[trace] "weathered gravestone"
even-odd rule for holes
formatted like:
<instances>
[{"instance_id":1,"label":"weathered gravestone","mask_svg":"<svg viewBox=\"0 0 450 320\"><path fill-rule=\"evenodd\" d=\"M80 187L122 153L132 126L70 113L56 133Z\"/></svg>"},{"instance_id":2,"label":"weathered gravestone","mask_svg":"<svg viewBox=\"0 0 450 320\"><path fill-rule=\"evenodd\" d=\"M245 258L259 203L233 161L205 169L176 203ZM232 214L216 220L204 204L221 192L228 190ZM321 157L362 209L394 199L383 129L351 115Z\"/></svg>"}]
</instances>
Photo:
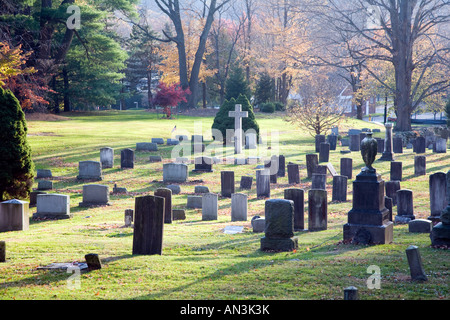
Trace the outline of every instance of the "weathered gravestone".
<instances>
[{"instance_id":1,"label":"weathered gravestone","mask_svg":"<svg viewBox=\"0 0 450 320\"><path fill-rule=\"evenodd\" d=\"M332 197L332 201L345 202L347 201L347 190L348 178L345 176L334 176L333 179Z\"/></svg>"},{"instance_id":2,"label":"weathered gravestone","mask_svg":"<svg viewBox=\"0 0 450 320\"><path fill-rule=\"evenodd\" d=\"M415 151L417 154L421 154L426 153L426 142L424 137L420 136L421 137L417 137L415 141Z\"/></svg>"},{"instance_id":3,"label":"weathered gravestone","mask_svg":"<svg viewBox=\"0 0 450 320\"><path fill-rule=\"evenodd\" d=\"M86 263L88 267L88 271L100 270L102 268L100 259L99 258L98 254L90 253L92 254L86 254L85 257Z\"/></svg>"},{"instance_id":4,"label":"weathered gravestone","mask_svg":"<svg viewBox=\"0 0 450 320\"><path fill-rule=\"evenodd\" d=\"M253 177L249 176L242 176L241 178L240 185L240 189L243 190L251 190L253 181Z\"/></svg>"},{"instance_id":5,"label":"weathered gravestone","mask_svg":"<svg viewBox=\"0 0 450 320\"><path fill-rule=\"evenodd\" d=\"M246 133L245 138L245 148L248 149L257 149L257 134L255 133Z\"/></svg>"},{"instance_id":6,"label":"weathered gravestone","mask_svg":"<svg viewBox=\"0 0 450 320\"><path fill-rule=\"evenodd\" d=\"M210 193L209 187L205 186L195 186L194 188L194 192L195 194Z\"/></svg>"},{"instance_id":7,"label":"weathered gravestone","mask_svg":"<svg viewBox=\"0 0 450 320\"><path fill-rule=\"evenodd\" d=\"M133 150L131 149L125 149L121 151L121 169L134 168L135 155Z\"/></svg>"},{"instance_id":8,"label":"weathered gravestone","mask_svg":"<svg viewBox=\"0 0 450 320\"><path fill-rule=\"evenodd\" d=\"M284 199L293 201L294 203L294 231L300 231L305 229L304 226L304 190L296 188L292 188L288 189L284 189Z\"/></svg>"},{"instance_id":9,"label":"weathered gravestone","mask_svg":"<svg viewBox=\"0 0 450 320\"><path fill-rule=\"evenodd\" d=\"M36 206L37 200L37 195L42 194L47 194L47 192L41 191L34 191L30 192L30 198L29 207L33 207Z\"/></svg>"},{"instance_id":10,"label":"weathered gravestone","mask_svg":"<svg viewBox=\"0 0 450 320\"><path fill-rule=\"evenodd\" d=\"M205 221L217 220L218 218L218 195L216 194L210 193L208 194L204 194L202 197L202 220Z\"/></svg>"},{"instance_id":11,"label":"weathered gravestone","mask_svg":"<svg viewBox=\"0 0 450 320\"><path fill-rule=\"evenodd\" d=\"M360 140L359 135L350 135L349 138L349 150L355 152L360 150Z\"/></svg>"},{"instance_id":12,"label":"weathered gravestone","mask_svg":"<svg viewBox=\"0 0 450 320\"><path fill-rule=\"evenodd\" d=\"M328 136L327 137L327 142L328 142L330 146L330 150L335 151L337 147L337 144L338 136L333 134Z\"/></svg>"},{"instance_id":13,"label":"weathered gravestone","mask_svg":"<svg viewBox=\"0 0 450 320\"><path fill-rule=\"evenodd\" d=\"M274 199L265 201L265 236L261 240L261 251L291 251L298 248L298 238L294 236L294 201L278 199Z\"/></svg>"},{"instance_id":14,"label":"weathered gravestone","mask_svg":"<svg viewBox=\"0 0 450 320\"><path fill-rule=\"evenodd\" d=\"M4 241L0 241L0 262L6 262L6 242Z\"/></svg>"},{"instance_id":15,"label":"weathered gravestone","mask_svg":"<svg viewBox=\"0 0 450 320\"><path fill-rule=\"evenodd\" d=\"M385 144L385 140L380 138L376 138L378 145L378 146L377 150L379 154L382 154L384 152Z\"/></svg>"},{"instance_id":16,"label":"weathered gravestone","mask_svg":"<svg viewBox=\"0 0 450 320\"><path fill-rule=\"evenodd\" d=\"M191 209L201 209L202 207L202 196L188 196L187 199L187 203L186 208Z\"/></svg>"},{"instance_id":17,"label":"weathered gravestone","mask_svg":"<svg viewBox=\"0 0 450 320\"><path fill-rule=\"evenodd\" d=\"M192 171L195 172L213 172L213 159L210 157L202 156L204 157L196 157L194 161L195 167L196 168Z\"/></svg>"},{"instance_id":18,"label":"weathered gravestone","mask_svg":"<svg viewBox=\"0 0 450 320\"><path fill-rule=\"evenodd\" d=\"M131 226L133 221L134 221L134 210L132 209L126 209L124 213L124 218L126 228Z\"/></svg>"},{"instance_id":19,"label":"weathered gravestone","mask_svg":"<svg viewBox=\"0 0 450 320\"><path fill-rule=\"evenodd\" d=\"M153 155L149 157L149 161L152 163L158 162L162 162L162 158L161 156L157 156Z\"/></svg>"},{"instance_id":20,"label":"weathered gravestone","mask_svg":"<svg viewBox=\"0 0 450 320\"><path fill-rule=\"evenodd\" d=\"M159 145L163 145L164 143L164 139L162 138L153 138L152 137L151 142Z\"/></svg>"},{"instance_id":21,"label":"weathered gravestone","mask_svg":"<svg viewBox=\"0 0 450 320\"><path fill-rule=\"evenodd\" d=\"M286 172L285 155L279 155L278 158L278 169L277 176L280 177L285 177L286 173Z\"/></svg>"},{"instance_id":22,"label":"weathered gravestone","mask_svg":"<svg viewBox=\"0 0 450 320\"><path fill-rule=\"evenodd\" d=\"M34 178L39 179L52 178L52 174L51 170L47 169L37 169L36 173L36 177Z\"/></svg>"},{"instance_id":23,"label":"weathered gravestone","mask_svg":"<svg viewBox=\"0 0 450 320\"><path fill-rule=\"evenodd\" d=\"M316 154L307 154L306 157L307 175L308 178L311 179L313 174L315 173L319 162L318 159L318 155Z\"/></svg>"},{"instance_id":24,"label":"weathered gravestone","mask_svg":"<svg viewBox=\"0 0 450 320\"><path fill-rule=\"evenodd\" d=\"M317 189L326 190L326 188L327 176L324 174L318 174L314 173L312 177L312 184L311 188L313 189Z\"/></svg>"},{"instance_id":25,"label":"weathered gravestone","mask_svg":"<svg viewBox=\"0 0 450 320\"><path fill-rule=\"evenodd\" d=\"M248 196L245 194L238 193L234 193L231 197L231 221L247 221Z\"/></svg>"},{"instance_id":26,"label":"weathered gravestone","mask_svg":"<svg viewBox=\"0 0 450 320\"><path fill-rule=\"evenodd\" d=\"M46 190L52 190L53 188L53 182L48 180L40 180L39 182L38 180L38 185L37 190L43 191Z\"/></svg>"},{"instance_id":27,"label":"weathered gravestone","mask_svg":"<svg viewBox=\"0 0 450 320\"><path fill-rule=\"evenodd\" d=\"M389 219L389 211L385 206L384 183L380 175L376 173L376 169L372 167L377 155L377 144L376 140L372 138L372 134L368 132L368 136L361 144L361 153L365 166L357 176L353 184L353 207L348 214L348 223L344 225L343 229L344 233L344 241L351 241L355 243L370 244L380 244L391 243L393 240L393 224Z\"/></svg>"},{"instance_id":28,"label":"weathered gravestone","mask_svg":"<svg viewBox=\"0 0 450 320\"><path fill-rule=\"evenodd\" d=\"M403 152L403 139L400 137L397 137L393 138L393 152L397 154L402 154Z\"/></svg>"},{"instance_id":29,"label":"weathered gravestone","mask_svg":"<svg viewBox=\"0 0 450 320\"><path fill-rule=\"evenodd\" d=\"M397 215L395 218L395 223L401 224L403 223L407 223L410 221L415 219L414 213L413 198L413 193L411 190L403 189L397 191Z\"/></svg>"},{"instance_id":30,"label":"weathered gravestone","mask_svg":"<svg viewBox=\"0 0 450 320\"><path fill-rule=\"evenodd\" d=\"M387 181L389 182L385 182L385 186L386 196L391 198L393 206L396 206L397 204L397 191L401 189L400 182L401 181Z\"/></svg>"},{"instance_id":31,"label":"weathered gravestone","mask_svg":"<svg viewBox=\"0 0 450 320\"><path fill-rule=\"evenodd\" d=\"M109 187L105 185L90 184L92 185L83 185L83 201L78 205L81 207L87 207L106 206L110 206L109 199Z\"/></svg>"},{"instance_id":32,"label":"weathered gravestone","mask_svg":"<svg viewBox=\"0 0 450 320\"><path fill-rule=\"evenodd\" d=\"M386 131L385 133L385 137L384 150L382 155L379 160L382 161L394 161L393 152L393 142L392 129L393 127L391 123L386 123L385 126ZM378 151L378 146L377 149Z\"/></svg>"},{"instance_id":33,"label":"weathered gravestone","mask_svg":"<svg viewBox=\"0 0 450 320\"><path fill-rule=\"evenodd\" d=\"M263 197L270 198L270 170L266 169L262 170L257 170L256 173L256 185L257 197Z\"/></svg>"},{"instance_id":34,"label":"weathered gravestone","mask_svg":"<svg viewBox=\"0 0 450 320\"><path fill-rule=\"evenodd\" d=\"M70 198L68 195L54 194L42 194L37 196L37 212L33 216L33 218L38 219L65 219L72 218L73 215L70 211Z\"/></svg>"},{"instance_id":35,"label":"weathered gravestone","mask_svg":"<svg viewBox=\"0 0 450 320\"><path fill-rule=\"evenodd\" d=\"M83 180L93 180L98 181L102 180L102 170L101 163L97 161L83 161L79 162L79 174L76 179Z\"/></svg>"},{"instance_id":36,"label":"weathered gravestone","mask_svg":"<svg viewBox=\"0 0 450 320\"><path fill-rule=\"evenodd\" d=\"M251 221L251 225L254 233L260 233L264 232L265 228L265 218L261 218L260 216L254 216Z\"/></svg>"},{"instance_id":37,"label":"weathered gravestone","mask_svg":"<svg viewBox=\"0 0 450 320\"><path fill-rule=\"evenodd\" d=\"M357 287L351 286L344 289L344 300L359 300L359 296Z\"/></svg>"},{"instance_id":38,"label":"weathered gravestone","mask_svg":"<svg viewBox=\"0 0 450 320\"><path fill-rule=\"evenodd\" d=\"M346 176L348 179L352 179L353 164L353 160L350 158L341 158L340 163L340 172L342 176Z\"/></svg>"},{"instance_id":39,"label":"weathered gravestone","mask_svg":"<svg viewBox=\"0 0 450 320\"><path fill-rule=\"evenodd\" d=\"M172 184L165 187L171 190L173 195L177 195L181 193L181 187L178 185L174 185Z\"/></svg>"},{"instance_id":40,"label":"weathered gravestone","mask_svg":"<svg viewBox=\"0 0 450 320\"><path fill-rule=\"evenodd\" d=\"M242 154L243 139L242 118L246 118L248 117L248 113L247 111L243 112L242 109L242 105L237 104L235 107L235 111L230 111L229 113L229 117L234 117L235 119L235 154Z\"/></svg>"},{"instance_id":41,"label":"weathered gravestone","mask_svg":"<svg viewBox=\"0 0 450 320\"><path fill-rule=\"evenodd\" d=\"M164 198L153 196L135 197L135 219L133 237L132 255L162 255L162 251L163 237L165 201Z\"/></svg>"},{"instance_id":42,"label":"weathered gravestone","mask_svg":"<svg viewBox=\"0 0 450 320\"><path fill-rule=\"evenodd\" d=\"M136 146L136 151L147 151L151 152L158 151L158 145L155 143L148 143L145 142L141 143L137 143Z\"/></svg>"},{"instance_id":43,"label":"weathered gravestone","mask_svg":"<svg viewBox=\"0 0 450 320\"><path fill-rule=\"evenodd\" d=\"M231 198L231 196L235 191L235 182L234 171L222 171L221 174L221 196L224 197Z\"/></svg>"},{"instance_id":44,"label":"weathered gravestone","mask_svg":"<svg viewBox=\"0 0 450 320\"><path fill-rule=\"evenodd\" d=\"M426 174L426 156L415 156L414 164L415 172L415 176L427 175Z\"/></svg>"},{"instance_id":45,"label":"weathered gravestone","mask_svg":"<svg viewBox=\"0 0 450 320\"><path fill-rule=\"evenodd\" d=\"M327 162L329 161L330 151L330 144L328 143L321 143L319 147L319 163Z\"/></svg>"},{"instance_id":46,"label":"weathered gravestone","mask_svg":"<svg viewBox=\"0 0 450 320\"><path fill-rule=\"evenodd\" d=\"M181 220L185 220L186 218L186 214L184 209L174 209L172 210L173 214L173 219L174 221Z\"/></svg>"},{"instance_id":47,"label":"weathered gravestone","mask_svg":"<svg viewBox=\"0 0 450 320\"><path fill-rule=\"evenodd\" d=\"M385 206L389 211L389 221L393 221L393 201L391 197L385 196Z\"/></svg>"},{"instance_id":48,"label":"weathered gravestone","mask_svg":"<svg viewBox=\"0 0 450 320\"><path fill-rule=\"evenodd\" d=\"M114 149L107 147L100 149L100 161L103 169L108 168L113 168L114 164Z\"/></svg>"},{"instance_id":49,"label":"weathered gravestone","mask_svg":"<svg viewBox=\"0 0 450 320\"><path fill-rule=\"evenodd\" d=\"M432 221L431 220L423 219L417 219L409 221L408 226L408 231L411 233L430 233L432 229L433 225Z\"/></svg>"},{"instance_id":50,"label":"weathered gravestone","mask_svg":"<svg viewBox=\"0 0 450 320\"><path fill-rule=\"evenodd\" d=\"M442 212L440 218L440 222L434 226L430 235L431 242L433 246L450 246L450 170L446 175L447 185L446 183L447 195L447 206Z\"/></svg>"},{"instance_id":51,"label":"weathered gravestone","mask_svg":"<svg viewBox=\"0 0 450 320\"><path fill-rule=\"evenodd\" d=\"M29 230L29 202L13 199L0 203L0 232Z\"/></svg>"},{"instance_id":52,"label":"weathered gravestone","mask_svg":"<svg viewBox=\"0 0 450 320\"><path fill-rule=\"evenodd\" d=\"M297 164L289 164L287 165L288 177L288 183L291 184L298 184L301 182L300 179L299 165Z\"/></svg>"},{"instance_id":53,"label":"weathered gravestone","mask_svg":"<svg viewBox=\"0 0 450 320\"><path fill-rule=\"evenodd\" d=\"M318 231L327 229L327 194L326 190L313 189L308 191L308 231Z\"/></svg>"},{"instance_id":54,"label":"weathered gravestone","mask_svg":"<svg viewBox=\"0 0 450 320\"><path fill-rule=\"evenodd\" d=\"M390 164L390 180L393 181L402 181L402 162L394 161L393 160Z\"/></svg>"},{"instance_id":55,"label":"weathered gravestone","mask_svg":"<svg viewBox=\"0 0 450 320\"><path fill-rule=\"evenodd\" d=\"M442 172L437 172L429 176L429 185L430 207L430 215L428 219L436 223L440 221L440 217L442 212L447 206L447 200L446 196L447 184L446 174Z\"/></svg>"},{"instance_id":56,"label":"weathered gravestone","mask_svg":"<svg viewBox=\"0 0 450 320\"><path fill-rule=\"evenodd\" d=\"M427 281L428 279L424 271L422 261L419 250L417 246L410 246L406 249L406 253L408 262L410 269L411 279L415 281Z\"/></svg>"},{"instance_id":57,"label":"weathered gravestone","mask_svg":"<svg viewBox=\"0 0 450 320\"><path fill-rule=\"evenodd\" d=\"M438 137L436 140L435 145L435 147L433 151L436 153L447 153L447 140L443 138Z\"/></svg>"},{"instance_id":58,"label":"weathered gravestone","mask_svg":"<svg viewBox=\"0 0 450 320\"><path fill-rule=\"evenodd\" d=\"M169 224L171 224L173 219L172 208L172 192L170 189L166 188L160 188L156 190L155 189L154 196L156 197L160 197L165 199L164 219L164 223Z\"/></svg>"},{"instance_id":59,"label":"weathered gravestone","mask_svg":"<svg viewBox=\"0 0 450 320\"><path fill-rule=\"evenodd\" d=\"M167 163L163 165L163 179L164 183L183 183L187 181L189 176L188 169L188 165L179 163Z\"/></svg>"},{"instance_id":60,"label":"weathered gravestone","mask_svg":"<svg viewBox=\"0 0 450 320\"><path fill-rule=\"evenodd\" d=\"M316 135L315 138L315 151L316 153L320 152L320 145L321 143L325 143L326 142L326 138L325 135Z\"/></svg>"}]
</instances>

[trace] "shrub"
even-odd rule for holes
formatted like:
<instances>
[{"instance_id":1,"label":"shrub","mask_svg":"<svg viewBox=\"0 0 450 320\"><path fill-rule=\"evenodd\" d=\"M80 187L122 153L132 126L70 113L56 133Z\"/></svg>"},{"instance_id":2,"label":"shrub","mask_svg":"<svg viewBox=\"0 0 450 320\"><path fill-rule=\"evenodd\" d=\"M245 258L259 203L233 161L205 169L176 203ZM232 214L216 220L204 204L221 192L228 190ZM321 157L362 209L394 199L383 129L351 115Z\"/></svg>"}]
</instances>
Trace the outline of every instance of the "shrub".
<instances>
[{"instance_id":1,"label":"shrub","mask_svg":"<svg viewBox=\"0 0 450 320\"><path fill-rule=\"evenodd\" d=\"M34 167L31 157L31 150L27 142L27 127L24 113L17 99L10 90L5 90L0 87L0 149L0 201L15 198L24 199L28 198L33 183Z\"/></svg>"},{"instance_id":2,"label":"shrub","mask_svg":"<svg viewBox=\"0 0 450 320\"><path fill-rule=\"evenodd\" d=\"M285 105L283 103L279 102L276 102L274 103L276 111L284 111L285 109Z\"/></svg>"},{"instance_id":3,"label":"shrub","mask_svg":"<svg viewBox=\"0 0 450 320\"><path fill-rule=\"evenodd\" d=\"M260 104L260 110L265 113L274 113L275 111L275 104L270 102L266 103L264 103Z\"/></svg>"},{"instance_id":4,"label":"shrub","mask_svg":"<svg viewBox=\"0 0 450 320\"><path fill-rule=\"evenodd\" d=\"M223 138L223 142L226 143L226 130L229 129L234 130L234 118L229 117L229 112L235 110L235 104L242 104L242 111L248 111L248 117L242 119L242 125L244 133L251 129L255 130L259 140L259 126L256 120L253 108L250 103L246 96L241 94L237 99L225 100L215 118L211 129L218 129L222 134Z\"/></svg>"}]
</instances>

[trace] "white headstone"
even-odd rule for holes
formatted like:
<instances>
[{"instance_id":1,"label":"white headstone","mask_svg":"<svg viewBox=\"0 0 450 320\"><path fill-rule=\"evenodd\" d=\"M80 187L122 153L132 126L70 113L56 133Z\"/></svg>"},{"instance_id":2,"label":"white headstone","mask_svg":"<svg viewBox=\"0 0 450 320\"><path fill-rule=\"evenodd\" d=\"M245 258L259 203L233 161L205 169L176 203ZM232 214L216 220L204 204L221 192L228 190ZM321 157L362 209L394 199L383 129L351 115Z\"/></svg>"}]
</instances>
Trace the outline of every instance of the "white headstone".
<instances>
[{"instance_id":1,"label":"white headstone","mask_svg":"<svg viewBox=\"0 0 450 320\"><path fill-rule=\"evenodd\" d=\"M239 154L242 153L243 137L242 122L242 118L247 118L248 116L248 112L243 112L242 109L242 105L237 104L235 107L235 111L230 111L229 113L229 117L234 117L235 119L235 154Z\"/></svg>"}]
</instances>

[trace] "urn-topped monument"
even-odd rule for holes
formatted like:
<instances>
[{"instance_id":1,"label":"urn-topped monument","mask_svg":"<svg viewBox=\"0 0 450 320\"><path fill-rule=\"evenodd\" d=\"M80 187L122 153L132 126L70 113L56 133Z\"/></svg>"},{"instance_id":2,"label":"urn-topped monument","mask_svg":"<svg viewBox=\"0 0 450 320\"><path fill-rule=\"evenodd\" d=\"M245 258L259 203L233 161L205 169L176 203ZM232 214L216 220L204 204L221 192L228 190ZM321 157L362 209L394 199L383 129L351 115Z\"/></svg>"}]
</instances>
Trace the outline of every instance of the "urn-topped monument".
<instances>
[{"instance_id":1,"label":"urn-topped monument","mask_svg":"<svg viewBox=\"0 0 450 320\"><path fill-rule=\"evenodd\" d=\"M361 154L364 161L365 165L361 172L353 183L353 208L348 214L348 223L344 225L344 241L352 241L353 243L370 244L380 244L391 243L393 240L393 222L389 220L389 211L385 206L385 198L384 193L385 187L384 182L379 174L376 173L376 169L372 166L376 158L378 146L377 140L372 137L372 133L368 132L366 137L361 143Z\"/></svg>"}]
</instances>

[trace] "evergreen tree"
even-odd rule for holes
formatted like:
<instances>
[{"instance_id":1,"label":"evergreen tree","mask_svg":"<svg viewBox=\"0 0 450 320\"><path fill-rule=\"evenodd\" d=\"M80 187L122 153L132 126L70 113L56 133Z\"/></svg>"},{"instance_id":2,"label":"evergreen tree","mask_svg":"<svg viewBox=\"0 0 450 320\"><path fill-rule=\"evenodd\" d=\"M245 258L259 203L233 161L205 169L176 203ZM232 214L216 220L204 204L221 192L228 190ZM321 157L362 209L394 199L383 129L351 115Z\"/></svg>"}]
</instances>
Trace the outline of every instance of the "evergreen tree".
<instances>
[{"instance_id":1,"label":"evergreen tree","mask_svg":"<svg viewBox=\"0 0 450 320\"><path fill-rule=\"evenodd\" d=\"M244 72L240 67L236 67L232 72L226 83L226 91L225 100L231 100L231 98L237 99L241 94L246 96L248 100L251 98L251 94L249 86L246 80L245 81L245 76Z\"/></svg>"},{"instance_id":2,"label":"evergreen tree","mask_svg":"<svg viewBox=\"0 0 450 320\"><path fill-rule=\"evenodd\" d=\"M259 105L260 104L274 101L275 91L275 83L273 78L266 72L262 73L256 87L255 94L255 103Z\"/></svg>"},{"instance_id":3,"label":"evergreen tree","mask_svg":"<svg viewBox=\"0 0 450 320\"><path fill-rule=\"evenodd\" d=\"M10 90L5 90L0 87L0 149L0 202L7 199L18 198L24 199L28 198L32 186L33 180L34 165L31 158L31 150L27 142L27 127L24 113L17 99Z\"/></svg>"},{"instance_id":4,"label":"evergreen tree","mask_svg":"<svg viewBox=\"0 0 450 320\"><path fill-rule=\"evenodd\" d=\"M238 104L242 105L242 111L248 111L248 117L242 119L242 126L244 133L249 130L253 128L256 132L259 140L259 126L256 120L253 108L250 103L248 99L245 95L241 94L237 99L232 98L229 100L225 100L215 118L213 123L212 128L221 131L225 144L226 140L226 130L228 129L235 130L234 118L229 117L229 112L235 110L235 105Z\"/></svg>"}]
</instances>

